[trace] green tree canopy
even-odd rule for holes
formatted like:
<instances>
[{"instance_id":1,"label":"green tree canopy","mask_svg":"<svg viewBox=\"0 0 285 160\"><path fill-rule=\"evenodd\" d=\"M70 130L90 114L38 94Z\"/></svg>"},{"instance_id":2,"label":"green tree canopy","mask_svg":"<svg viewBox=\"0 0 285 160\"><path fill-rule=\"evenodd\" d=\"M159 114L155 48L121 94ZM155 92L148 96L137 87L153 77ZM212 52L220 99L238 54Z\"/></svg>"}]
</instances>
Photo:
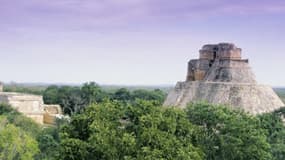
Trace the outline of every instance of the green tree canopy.
<instances>
[{"instance_id":1,"label":"green tree canopy","mask_svg":"<svg viewBox=\"0 0 285 160\"><path fill-rule=\"evenodd\" d=\"M256 117L247 114L241 111L233 110L229 109L229 107L220 106L207 104L208 103L199 103L195 104L191 104L187 109L187 113L190 121L194 124L198 125L202 130L197 139L197 144L202 147L207 156L207 159L216 160L269 160L273 158L270 152L270 144L267 142L264 129L262 129L260 120Z\"/></svg>"},{"instance_id":2,"label":"green tree canopy","mask_svg":"<svg viewBox=\"0 0 285 160\"><path fill-rule=\"evenodd\" d=\"M30 160L39 152L38 145L37 141L29 135L19 128L12 124L9 124L8 121L5 116L0 116L0 125L1 123L0 130L0 159L11 160L19 159L20 160Z\"/></svg>"},{"instance_id":3,"label":"green tree canopy","mask_svg":"<svg viewBox=\"0 0 285 160\"><path fill-rule=\"evenodd\" d=\"M89 159L91 156L94 159L106 160L117 159L150 159L167 159L171 160L176 159L191 159L196 160L203 159L203 154L201 150L193 145L192 143L195 133L195 127L188 120L185 112L177 109L169 108L163 108L150 101L136 101L136 103L127 107L118 102L113 102L107 101L100 104L94 104L88 107L86 111L82 114L74 116L70 124L64 127L61 134L63 139L61 145L62 150L61 151L62 159Z\"/></svg>"},{"instance_id":4,"label":"green tree canopy","mask_svg":"<svg viewBox=\"0 0 285 160\"><path fill-rule=\"evenodd\" d=\"M268 142L271 144L271 152L273 156L276 160L284 160L285 158L285 125L281 118L281 116L284 116L285 114L285 108L280 109L272 113L267 113L259 116L259 117L261 121L262 129L263 127L266 131L266 134Z\"/></svg>"}]
</instances>

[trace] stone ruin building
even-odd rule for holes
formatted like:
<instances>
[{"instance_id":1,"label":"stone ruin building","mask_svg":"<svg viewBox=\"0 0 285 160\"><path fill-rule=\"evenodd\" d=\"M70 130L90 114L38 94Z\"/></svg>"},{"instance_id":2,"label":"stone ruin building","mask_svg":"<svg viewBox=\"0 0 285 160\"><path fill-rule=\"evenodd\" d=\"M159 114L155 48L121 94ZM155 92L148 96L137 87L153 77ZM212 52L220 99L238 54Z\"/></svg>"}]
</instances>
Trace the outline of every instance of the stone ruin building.
<instances>
[{"instance_id":1,"label":"stone ruin building","mask_svg":"<svg viewBox=\"0 0 285 160\"><path fill-rule=\"evenodd\" d=\"M267 112L271 112L281 107L285 106L283 103L270 86L257 84L255 77L249 65L249 61L246 59L242 59L241 54L241 49L230 43L220 43L218 44L212 44L204 45L200 51L200 55L199 59L190 60L188 64L188 71L186 81L177 83L174 89L169 93L164 105L167 106L175 106L184 108L190 102L206 101L215 104L222 104L230 106L234 108L240 108L252 114L258 114Z\"/></svg>"},{"instance_id":2,"label":"stone ruin building","mask_svg":"<svg viewBox=\"0 0 285 160\"><path fill-rule=\"evenodd\" d=\"M28 94L9 92L3 92L3 86L4 85L0 84L0 103L3 103L8 104L22 113L26 116L32 119L36 122L40 124L54 124L56 119L56 118L60 118L62 116L62 112L60 106L58 105L48 105L44 104L42 96Z\"/></svg>"}]
</instances>

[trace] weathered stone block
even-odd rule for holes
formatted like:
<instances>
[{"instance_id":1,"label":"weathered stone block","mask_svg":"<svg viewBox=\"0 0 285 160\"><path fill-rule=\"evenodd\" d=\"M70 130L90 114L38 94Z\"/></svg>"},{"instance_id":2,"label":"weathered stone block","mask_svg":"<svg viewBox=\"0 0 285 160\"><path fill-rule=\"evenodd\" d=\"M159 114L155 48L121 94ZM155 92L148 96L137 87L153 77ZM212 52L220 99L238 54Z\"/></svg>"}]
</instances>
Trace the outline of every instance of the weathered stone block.
<instances>
[{"instance_id":1,"label":"weathered stone block","mask_svg":"<svg viewBox=\"0 0 285 160\"><path fill-rule=\"evenodd\" d=\"M60 106L58 105L44 105L44 111L45 109L44 118L44 123L47 124L55 124L56 122L56 120L57 118L62 116L62 111Z\"/></svg>"},{"instance_id":2,"label":"weathered stone block","mask_svg":"<svg viewBox=\"0 0 285 160\"><path fill-rule=\"evenodd\" d=\"M62 113L61 109L59 105L44 105L43 99L42 96L18 93L6 92L0 92L0 103L5 103L10 105L18 111L22 113L26 116L32 119L36 122L40 124L44 124L44 122L48 122L48 124L53 124L57 116L61 115Z\"/></svg>"},{"instance_id":3,"label":"weathered stone block","mask_svg":"<svg viewBox=\"0 0 285 160\"><path fill-rule=\"evenodd\" d=\"M200 51L200 59L189 61L186 82L178 82L174 89L169 94L164 104L166 106L175 106L184 108L188 103L192 102L205 101L216 104L224 104L234 108L242 109L252 114L258 114L267 112L271 112L284 106L284 104L272 89L271 87L257 84L253 72L248 64L248 60L241 60L241 49L230 43L221 43L216 45L205 45Z\"/></svg>"},{"instance_id":4,"label":"weathered stone block","mask_svg":"<svg viewBox=\"0 0 285 160\"><path fill-rule=\"evenodd\" d=\"M214 82L202 82L196 81L194 82L178 82L174 89L169 93L167 98L165 102L164 101L164 106L175 106L183 108L186 107L189 102L195 102L204 101L215 104L222 104L230 106L234 108L241 109L253 114L258 114L262 113L271 112L285 105L283 103L275 93L270 86L260 85L256 84L240 83Z\"/></svg>"}]
</instances>

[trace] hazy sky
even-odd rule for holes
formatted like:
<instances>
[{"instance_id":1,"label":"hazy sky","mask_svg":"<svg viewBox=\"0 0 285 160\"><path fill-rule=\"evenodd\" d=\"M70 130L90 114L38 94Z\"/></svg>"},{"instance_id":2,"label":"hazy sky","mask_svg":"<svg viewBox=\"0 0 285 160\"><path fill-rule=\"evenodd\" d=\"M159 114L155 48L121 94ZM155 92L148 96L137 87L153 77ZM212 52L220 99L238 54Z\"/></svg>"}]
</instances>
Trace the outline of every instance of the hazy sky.
<instances>
[{"instance_id":1,"label":"hazy sky","mask_svg":"<svg viewBox=\"0 0 285 160\"><path fill-rule=\"evenodd\" d=\"M243 57L248 58L259 82L276 86L285 86L285 0L279 0L0 0L0 80L6 82L12 81L21 82L45 82L54 83L58 82L73 83L80 83L88 81L95 81L101 84L142 84L146 85L169 84L173 85L178 81L184 80L186 76L187 61L198 57L198 51L202 45L207 43L232 42L243 49Z\"/></svg>"}]
</instances>

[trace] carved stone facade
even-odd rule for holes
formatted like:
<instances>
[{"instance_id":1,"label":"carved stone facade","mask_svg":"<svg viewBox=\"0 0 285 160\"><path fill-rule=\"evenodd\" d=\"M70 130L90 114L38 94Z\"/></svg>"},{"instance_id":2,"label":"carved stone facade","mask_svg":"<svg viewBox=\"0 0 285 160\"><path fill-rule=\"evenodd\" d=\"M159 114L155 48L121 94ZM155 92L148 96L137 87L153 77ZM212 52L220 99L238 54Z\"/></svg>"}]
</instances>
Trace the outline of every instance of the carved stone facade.
<instances>
[{"instance_id":1,"label":"carved stone facade","mask_svg":"<svg viewBox=\"0 0 285 160\"><path fill-rule=\"evenodd\" d=\"M42 96L18 93L6 92L0 92L0 103L3 103L11 105L14 108L28 117L32 119L36 122L40 124L54 124L55 122L56 117L60 116L62 114L59 105L46 105L44 104Z\"/></svg>"},{"instance_id":2,"label":"carved stone facade","mask_svg":"<svg viewBox=\"0 0 285 160\"><path fill-rule=\"evenodd\" d=\"M200 58L198 59L190 60L188 63L188 72L187 76L186 81L206 81L217 82L215 81L224 82L250 83L256 83L254 75L251 70L248 64L248 59L241 59L241 49L236 47L234 44L221 43L216 45L204 45L200 51Z\"/></svg>"},{"instance_id":3,"label":"carved stone facade","mask_svg":"<svg viewBox=\"0 0 285 160\"><path fill-rule=\"evenodd\" d=\"M187 77L185 82L178 82L176 86L169 94L164 104L166 106L172 106L185 107L190 102L205 101L216 104L224 104L236 108L240 108L253 114L268 112L278 109L284 105L283 103L270 86L261 85L257 84L255 77L249 65L249 61L246 59L242 59L241 54L241 49L230 43L220 43L216 44L204 45L200 51L200 55L199 59L190 60L188 63L188 70Z\"/></svg>"},{"instance_id":4,"label":"carved stone facade","mask_svg":"<svg viewBox=\"0 0 285 160\"><path fill-rule=\"evenodd\" d=\"M56 118L61 118L63 114L61 109L60 105L44 105L44 123L47 124L55 124L56 122Z\"/></svg>"}]
</instances>

